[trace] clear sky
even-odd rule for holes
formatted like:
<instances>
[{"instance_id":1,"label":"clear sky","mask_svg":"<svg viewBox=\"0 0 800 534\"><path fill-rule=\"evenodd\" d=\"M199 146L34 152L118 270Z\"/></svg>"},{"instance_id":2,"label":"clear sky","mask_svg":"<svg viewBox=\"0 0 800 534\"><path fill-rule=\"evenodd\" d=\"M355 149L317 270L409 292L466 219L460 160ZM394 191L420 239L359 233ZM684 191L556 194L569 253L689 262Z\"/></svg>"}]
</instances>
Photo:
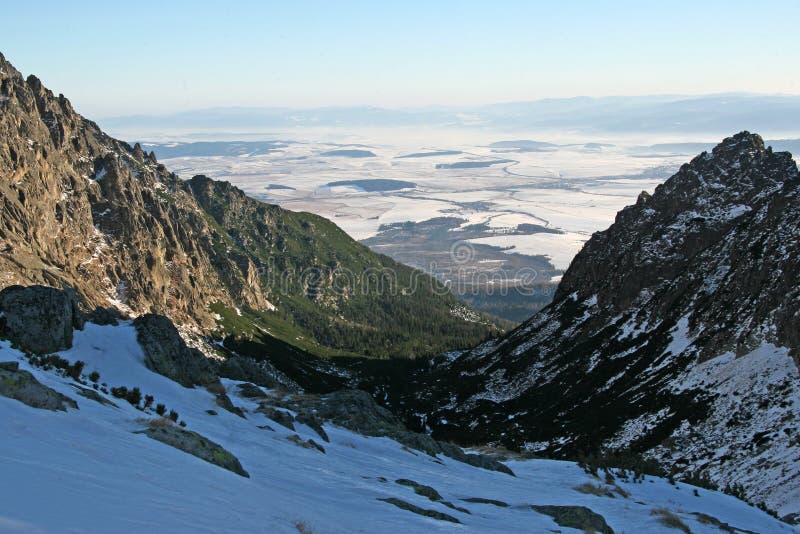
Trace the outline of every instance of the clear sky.
<instances>
[{"instance_id":1,"label":"clear sky","mask_svg":"<svg viewBox=\"0 0 800 534\"><path fill-rule=\"evenodd\" d=\"M186 1L172 0L125 2L63 1L5 2L0 7L0 51L25 74L35 73L54 91L66 94L83 114L99 117L221 106L270 106L309 107L335 105L424 106L434 104L474 104L554 97L679 93L686 94L733 92L800 93L800 0L611 1L393 0L349 1Z\"/></svg>"}]
</instances>

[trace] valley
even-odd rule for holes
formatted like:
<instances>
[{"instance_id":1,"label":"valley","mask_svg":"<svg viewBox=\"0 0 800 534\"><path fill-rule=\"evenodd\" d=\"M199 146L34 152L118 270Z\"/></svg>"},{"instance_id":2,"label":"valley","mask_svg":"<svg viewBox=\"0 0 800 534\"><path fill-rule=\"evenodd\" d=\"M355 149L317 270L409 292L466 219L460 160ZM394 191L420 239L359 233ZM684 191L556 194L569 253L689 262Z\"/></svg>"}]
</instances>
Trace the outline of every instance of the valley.
<instances>
[{"instance_id":1,"label":"valley","mask_svg":"<svg viewBox=\"0 0 800 534\"><path fill-rule=\"evenodd\" d=\"M452 287L455 295L477 309L518 324L546 304L561 274L591 234L609 225L618 210L634 201L640 191L651 191L687 158L684 150L643 155L630 138L595 140L560 139L558 143L523 141L496 142L503 133L436 130L420 132L358 130L326 131L295 129L272 141L192 141L192 134L165 135L155 143L152 132L119 132L129 137L134 135L172 171L182 175L203 174L233 183L252 197L296 211L309 211L329 218L351 235L377 251L430 274ZM235 134L203 132L203 138ZM462 257L452 255L457 246Z\"/></svg>"},{"instance_id":2,"label":"valley","mask_svg":"<svg viewBox=\"0 0 800 534\"><path fill-rule=\"evenodd\" d=\"M797 532L800 521L800 305L800 176L793 151L800 147L790 124L800 109L800 96L743 94L574 98L460 107L219 108L90 120L34 75L24 76L0 53L0 473L0 532L112 531L423 532ZM770 124L767 138L732 124Z\"/></svg>"}]
</instances>

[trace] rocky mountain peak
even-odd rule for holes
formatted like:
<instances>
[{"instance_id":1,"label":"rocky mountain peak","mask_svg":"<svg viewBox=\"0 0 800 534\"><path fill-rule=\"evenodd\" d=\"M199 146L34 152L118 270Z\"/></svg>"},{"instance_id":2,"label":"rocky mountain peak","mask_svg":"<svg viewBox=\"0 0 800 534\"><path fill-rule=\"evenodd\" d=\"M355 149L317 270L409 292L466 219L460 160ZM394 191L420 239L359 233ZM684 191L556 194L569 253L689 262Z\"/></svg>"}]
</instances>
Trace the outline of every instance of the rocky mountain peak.
<instances>
[{"instance_id":1,"label":"rocky mountain peak","mask_svg":"<svg viewBox=\"0 0 800 534\"><path fill-rule=\"evenodd\" d=\"M83 308L114 307L131 316L155 312L205 334L233 333L250 336L269 336L268 332L280 332L285 342L302 343L309 350L328 353L368 354L381 357L414 355L475 343L496 330L495 326L458 319L450 312L456 305L455 298L422 291L408 298L382 294L359 295L352 286L341 292L329 279L299 276L306 271L314 273L321 267L342 265L354 273L386 267L408 282L413 271L367 250L329 221L310 214L297 214L254 200L232 185L201 177L185 182L164 167L138 143L133 146L104 134L98 125L76 113L64 95L55 96L35 75L26 79L4 58L0 58L0 211L0 289L13 284L73 287ZM423 327L408 326L420 316L435 317ZM294 278L279 278L288 271Z\"/></svg>"},{"instance_id":2,"label":"rocky mountain peak","mask_svg":"<svg viewBox=\"0 0 800 534\"><path fill-rule=\"evenodd\" d=\"M791 422L800 419L800 314L800 259L800 175L791 154L767 149L759 135L743 132L723 140L713 151L696 156L650 195L642 194L635 204L622 210L607 230L593 234L565 272L552 304L508 335L453 358L439 361L412 380L420 384L412 396L400 393L394 405L413 413L425 413L425 423L437 436L479 443L491 442L553 455L571 457L581 453L620 450L651 456L682 477L700 473L721 486L741 483L748 498L785 513L795 513L790 495L800 493L799 443Z\"/></svg>"},{"instance_id":3,"label":"rocky mountain peak","mask_svg":"<svg viewBox=\"0 0 800 534\"><path fill-rule=\"evenodd\" d=\"M612 303L620 310L629 304L646 288L674 278L685 265L735 226L758 205L785 187L797 186L799 178L796 164L789 153L766 149L760 135L743 132L726 139L709 153L703 153L681 167L677 174L655 189L654 195L640 195L637 203L622 210L609 229L595 234L573 261L556 293L556 302L575 292L583 298L596 293L602 304Z\"/></svg>"}]
</instances>

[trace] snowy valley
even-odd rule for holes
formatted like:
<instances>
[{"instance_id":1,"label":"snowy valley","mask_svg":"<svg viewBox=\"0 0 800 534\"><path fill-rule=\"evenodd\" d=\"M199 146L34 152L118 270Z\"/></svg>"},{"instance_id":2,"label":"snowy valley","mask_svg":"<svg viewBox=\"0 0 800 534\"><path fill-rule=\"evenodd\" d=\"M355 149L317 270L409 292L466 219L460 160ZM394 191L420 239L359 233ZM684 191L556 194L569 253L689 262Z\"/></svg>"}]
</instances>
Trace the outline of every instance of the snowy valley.
<instances>
[{"instance_id":1,"label":"snowy valley","mask_svg":"<svg viewBox=\"0 0 800 534\"><path fill-rule=\"evenodd\" d=\"M0 485L0 530L5 532L124 531L216 532L225 531L270 532L570 532L603 531L604 525L614 532L672 532L689 529L693 532L795 532L794 528L728 495L644 475L636 481L616 470L593 477L573 462L511 458L505 463L515 475L475 467L441 455L432 456L384 437L367 437L325 422L326 441L311 427L295 422L294 432L260 412L258 400L269 403L289 394L273 389L242 397L241 381L223 380L226 391L245 417L220 409L213 394L201 388L189 389L147 369L135 328L127 323L103 326L87 323L82 331L75 331L72 349L57 353L70 362L86 362L80 384L59 372L30 365L24 354L2 341L0 362L15 362L45 386L77 401L77 408L55 411L32 407L0 395L0 470L6 483ZM94 390L88 376L96 370L107 387L134 386L177 412L187 428L221 445L238 459L249 476L245 478L140 433L152 425L179 425L165 422L153 410ZM82 396L79 388L89 388L96 400ZM306 445L312 439L325 451Z\"/></svg>"}]
</instances>

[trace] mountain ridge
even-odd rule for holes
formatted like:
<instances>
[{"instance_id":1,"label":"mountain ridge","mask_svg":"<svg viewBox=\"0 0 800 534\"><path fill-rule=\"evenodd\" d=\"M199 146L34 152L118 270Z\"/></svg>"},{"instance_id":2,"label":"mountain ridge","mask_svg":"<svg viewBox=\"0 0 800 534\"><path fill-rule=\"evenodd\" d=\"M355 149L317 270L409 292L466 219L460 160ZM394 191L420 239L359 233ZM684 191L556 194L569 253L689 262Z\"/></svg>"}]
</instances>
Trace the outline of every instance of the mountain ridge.
<instances>
[{"instance_id":1,"label":"mountain ridge","mask_svg":"<svg viewBox=\"0 0 800 534\"><path fill-rule=\"evenodd\" d=\"M155 155L104 134L97 124L78 115L63 95L56 96L33 75L26 79L0 55L0 135L6 141L0 149L1 200L0 209L0 286L39 284L74 287L86 308L114 306L129 314L160 313L205 335L274 336L318 355L417 356L467 346L499 332L489 319L469 312L432 279L354 242L331 222L311 214L294 213L250 199L238 189L199 177L185 182L156 161ZM366 270L403 288L419 281L413 294L386 291L374 284L364 290L360 277ZM292 270L290 283L272 271ZM229 208L234 205L251 217L237 217ZM338 270L351 276L335 278Z\"/></svg>"},{"instance_id":2,"label":"mountain ridge","mask_svg":"<svg viewBox=\"0 0 800 534\"><path fill-rule=\"evenodd\" d=\"M467 128L486 126L502 131L577 130L587 132L660 132L718 134L735 131L745 125L753 129L778 134L795 134L800 113L800 95L724 94L705 95L624 96L559 98L458 107L435 106L422 108L384 108L372 106L353 106L294 109L261 107L196 109L163 115L141 115L126 117L106 117L100 121L107 129L123 131L141 131L162 129L166 127L211 130L215 128L247 128L317 126L411 127L428 126Z\"/></svg>"},{"instance_id":3,"label":"mountain ridge","mask_svg":"<svg viewBox=\"0 0 800 534\"><path fill-rule=\"evenodd\" d=\"M800 289L797 285L800 225L800 176L790 154L771 151L757 135L744 132L723 141L713 151L694 158L650 195L643 193L635 204L620 211L610 229L594 234L566 270L552 304L506 336L462 353L433 359L413 372L417 388L410 392L376 379L367 380L375 393L441 438L467 443L493 443L559 458L623 450L655 458L680 478L705 477L721 487L742 484L746 497L785 514L797 514L800 501L800 444L790 423L800 416L800 383L798 371Z\"/></svg>"}]
</instances>

